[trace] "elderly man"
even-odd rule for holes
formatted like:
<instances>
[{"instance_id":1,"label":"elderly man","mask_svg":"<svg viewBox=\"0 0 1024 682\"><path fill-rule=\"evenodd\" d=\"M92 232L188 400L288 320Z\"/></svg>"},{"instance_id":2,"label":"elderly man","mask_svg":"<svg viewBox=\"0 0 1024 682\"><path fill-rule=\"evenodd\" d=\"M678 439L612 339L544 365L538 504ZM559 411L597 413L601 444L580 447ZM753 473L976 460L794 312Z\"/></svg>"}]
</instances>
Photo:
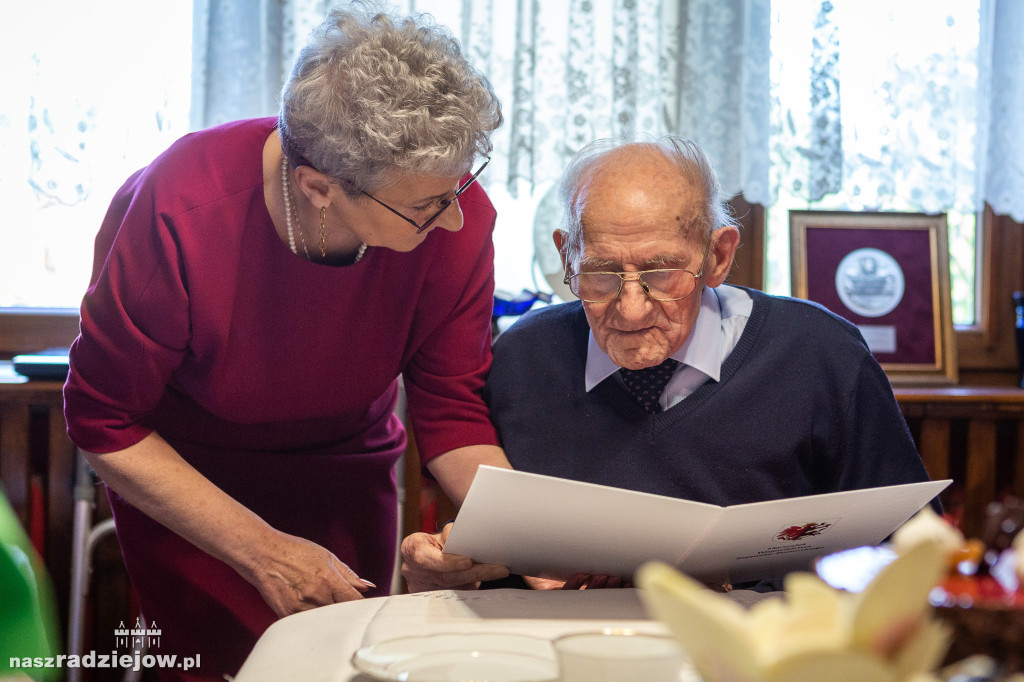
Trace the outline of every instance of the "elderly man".
<instances>
[{"instance_id":1,"label":"elderly man","mask_svg":"<svg viewBox=\"0 0 1024 682\"><path fill-rule=\"evenodd\" d=\"M925 471L885 375L853 325L813 303L724 285L740 238L720 197L718 181L699 147L686 139L664 138L656 142L619 145L600 141L583 150L566 171L561 188L566 212L566 229L555 232L569 286L580 301L541 309L524 316L497 340L485 395L509 461L517 469L722 505L928 480ZM411 536L403 546L404 573L412 589L457 585L493 575L496 569L435 552L446 536Z\"/></svg>"}]
</instances>

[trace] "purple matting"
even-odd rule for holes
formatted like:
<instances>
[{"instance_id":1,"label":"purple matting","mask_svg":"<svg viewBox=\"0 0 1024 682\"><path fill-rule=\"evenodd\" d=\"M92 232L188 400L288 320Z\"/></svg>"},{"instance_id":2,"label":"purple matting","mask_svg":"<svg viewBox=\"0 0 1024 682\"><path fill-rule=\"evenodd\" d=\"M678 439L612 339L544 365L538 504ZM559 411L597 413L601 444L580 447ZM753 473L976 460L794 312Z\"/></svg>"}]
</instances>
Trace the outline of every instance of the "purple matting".
<instances>
[{"instance_id":1,"label":"purple matting","mask_svg":"<svg viewBox=\"0 0 1024 682\"><path fill-rule=\"evenodd\" d=\"M819 303L857 325L872 325L893 326L896 330L896 352L874 354L879 363L936 365L935 313L932 295L933 288L929 229L856 229L807 227L806 238L808 299ZM880 317L865 317L849 309L841 300L835 288L835 276L841 260L852 251L859 248L875 248L887 253L895 259L903 271L905 286L903 297L895 309Z\"/></svg>"}]
</instances>

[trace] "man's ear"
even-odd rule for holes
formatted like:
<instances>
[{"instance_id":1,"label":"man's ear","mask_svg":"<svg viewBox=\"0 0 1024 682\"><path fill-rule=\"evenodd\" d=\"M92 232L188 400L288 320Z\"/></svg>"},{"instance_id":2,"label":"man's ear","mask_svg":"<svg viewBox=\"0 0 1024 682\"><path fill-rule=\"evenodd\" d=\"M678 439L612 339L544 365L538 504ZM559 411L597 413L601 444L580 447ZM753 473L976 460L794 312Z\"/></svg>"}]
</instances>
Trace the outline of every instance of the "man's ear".
<instances>
[{"instance_id":1,"label":"man's ear","mask_svg":"<svg viewBox=\"0 0 1024 682\"><path fill-rule=\"evenodd\" d=\"M734 226L728 225L717 229L712 234L712 242L705 267L704 280L705 284L710 287L716 287L724 283L730 271L740 239L739 230Z\"/></svg>"},{"instance_id":2,"label":"man's ear","mask_svg":"<svg viewBox=\"0 0 1024 682\"><path fill-rule=\"evenodd\" d=\"M555 245L558 250L563 267L563 271L567 272L566 261L568 246L568 233L563 230L559 229L554 231L553 236L553 240Z\"/></svg>"},{"instance_id":3,"label":"man's ear","mask_svg":"<svg viewBox=\"0 0 1024 682\"><path fill-rule=\"evenodd\" d=\"M318 209L330 205L331 201L330 193L331 185L329 178L323 173L308 166L298 166L295 171L297 184L301 191Z\"/></svg>"}]
</instances>

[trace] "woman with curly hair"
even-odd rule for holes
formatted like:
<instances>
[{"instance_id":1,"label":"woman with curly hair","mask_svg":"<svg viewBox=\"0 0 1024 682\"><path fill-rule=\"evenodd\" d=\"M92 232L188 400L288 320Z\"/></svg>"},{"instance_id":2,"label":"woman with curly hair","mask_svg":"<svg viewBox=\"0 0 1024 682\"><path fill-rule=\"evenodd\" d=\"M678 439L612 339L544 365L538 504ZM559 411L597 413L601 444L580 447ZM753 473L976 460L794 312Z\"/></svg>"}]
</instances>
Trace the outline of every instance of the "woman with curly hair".
<instances>
[{"instance_id":1,"label":"woman with curly hair","mask_svg":"<svg viewBox=\"0 0 1024 682\"><path fill-rule=\"evenodd\" d=\"M394 565L397 527L395 464L406 445L405 430L394 412L401 375L422 459L452 499L461 500L479 463L507 466L480 394L490 360L490 319L493 303L493 207L476 181L490 151L489 135L503 120L490 84L468 65L451 33L424 17L401 18L371 11L335 9L313 33L282 91L279 117L234 122L187 135L129 179L114 197L97 237L94 268L65 390L68 431L107 486L122 552L145 618L162 632L157 653L200 656L197 670L160 670L167 679L221 679L236 672L262 632L278 617L325 604L386 594Z\"/></svg>"}]
</instances>

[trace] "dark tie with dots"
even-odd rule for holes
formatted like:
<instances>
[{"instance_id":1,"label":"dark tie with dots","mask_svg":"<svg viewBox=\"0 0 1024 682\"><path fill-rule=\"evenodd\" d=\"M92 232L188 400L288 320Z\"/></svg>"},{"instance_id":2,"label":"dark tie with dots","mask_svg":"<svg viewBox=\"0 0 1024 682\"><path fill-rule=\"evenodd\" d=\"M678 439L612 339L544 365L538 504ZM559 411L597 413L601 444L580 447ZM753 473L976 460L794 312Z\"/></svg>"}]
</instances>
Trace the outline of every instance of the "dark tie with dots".
<instances>
[{"instance_id":1,"label":"dark tie with dots","mask_svg":"<svg viewBox=\"0 0 1024 682\"><path fill-rule=\"evenodd\" d=\"M669 358L658 366L637 370L619 369L627 390L647 413L654 414L663 411L658 401L661 395L679 363L678 361Z\"/></svg>"}]
</instances>

